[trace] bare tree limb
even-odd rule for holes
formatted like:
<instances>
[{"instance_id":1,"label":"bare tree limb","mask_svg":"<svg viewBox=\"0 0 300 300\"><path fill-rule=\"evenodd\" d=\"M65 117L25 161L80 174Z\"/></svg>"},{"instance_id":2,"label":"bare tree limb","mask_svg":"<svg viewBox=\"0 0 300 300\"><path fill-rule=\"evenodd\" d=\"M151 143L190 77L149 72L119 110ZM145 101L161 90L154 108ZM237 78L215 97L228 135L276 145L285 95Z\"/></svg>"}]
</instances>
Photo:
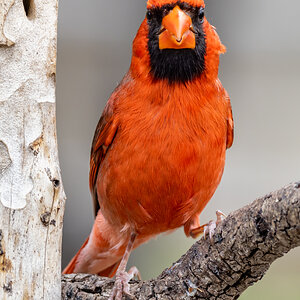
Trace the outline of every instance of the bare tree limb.
<instances>
[{"instance_id":1,"label":"bare tree limb","mask_svg":"<svg viewBox=\"0 0 300 300\"><path fill-rule=\"evenodd\" d=\"M292 249L300 245L300 182L292 184L255 201L251 204L231 213L217 228L214 235L212 244L207 240L202 239L192 246L190 250L170 268L164 271L158 278L147 281L131 281L131 292L139 299L236 299L250 286L261 279L274 261ZM113 280L103 278L93 275L74 274L64 276L62 280L62 299L107 299L113 285Z\"/></svg>"}]
</instances>

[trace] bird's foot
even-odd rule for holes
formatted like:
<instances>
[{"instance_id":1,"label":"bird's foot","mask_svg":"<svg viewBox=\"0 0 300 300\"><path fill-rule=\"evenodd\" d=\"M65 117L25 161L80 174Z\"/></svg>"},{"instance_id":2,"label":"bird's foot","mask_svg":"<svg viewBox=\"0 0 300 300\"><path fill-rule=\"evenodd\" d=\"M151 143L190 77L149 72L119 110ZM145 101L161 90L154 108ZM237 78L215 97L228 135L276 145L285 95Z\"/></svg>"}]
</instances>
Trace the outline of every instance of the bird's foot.
<instances>
[{"instance_id":1,"label":"bird's foot","mask_svg":"<svg viewBox=\"0 0 300 300\"><path fill-rule=\"evenodd\" d=\"M213 241L212 237L216 228L216 226L227 216L224 213L219 210L217 212L216 210L217 219L218 220L214 221L211 220L208 224L204 225L204 229L203 231L204 235L204 239L206 239L207 235L209 235L210 241L213 242Z\"/></svg>"},{"instance_id":2,"label":"bird's foot","mask_svg":"<svg viewBox=\"0 0 300 300\"><path fill-rule=\"evenodd\" d=\"M193 228L192 229L190 223L187 228L187 232L188 232L187 236L192 236L190 237L197 238L200 234L204 233L205 240L208 234L210 238L210 241L212 241L212 237L214 233L216 226L224 219L222 218L227 216L219 210L216 212L217 218L217 220L215 221L211 221L208 223L204 225Z\"/></svg>"},{"instance_id":3,"label":"bird's foot","mask_svg":"<svg viewBox=\"0 0 300 300\"><path fill-rule=\"evenodd\" d=\"M116 278L114 286L112 292L111 297L110 295L109 300L121 300L123 295L125 294L127 296L131 299L136 299L130 292L129 282L132 278L137 277L140 281L141 279L140 273L136 267L132 267L128 272L120 272L116 274Z\"/></svg>"}]
</instances>

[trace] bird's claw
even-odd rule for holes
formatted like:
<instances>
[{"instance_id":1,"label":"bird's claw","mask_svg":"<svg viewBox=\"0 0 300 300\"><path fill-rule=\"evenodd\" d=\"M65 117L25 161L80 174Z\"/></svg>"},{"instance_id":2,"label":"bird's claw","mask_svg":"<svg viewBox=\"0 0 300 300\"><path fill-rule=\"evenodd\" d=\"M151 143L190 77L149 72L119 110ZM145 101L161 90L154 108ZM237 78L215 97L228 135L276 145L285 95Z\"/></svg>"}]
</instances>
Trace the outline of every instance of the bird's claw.
<instances>
[{"instance_id":1,"label":"bird's claw","mask_svg":"<svg viewBox=\"0 0 300 300\"><path fill-rule=\"evenodd\" d=\"M141 278L140 273L136 267L132 267L128 272L121 272L116 274L116 278L114 286L112 292L111 297L110 295L109 300L122 300L122 296L125 294L128 297L133 300L136 300L136 297L130 293L130 290L129 281L135 277L136 277L141 280Z\"/></svg>"},{"instance_id":2,"label":"bird's claw","mask_svg":"<svg viewBox=\"0 0 300 300\"><path fill-rule=\"evenodd\" d=\"M208 238L207 237L208 234L211 242L212 241L212 237L214 233L215 229L217 225L216 222L211 220L204 228L204 239Z\"/></svg>"},{"instance_id":3,"label":"bird's claw","mask_svg":"<svg viewBox=\"0 0 300 300\"><path fill-rule=\"evenodd\" d=\"M207 235L209 235L209 240L210 238L211 243L213 243L213 237L212 239L215 230L217 226L226 216L224 213L219 210L217 212L216 210L217 220L218 221L213 221L211 220L208 224L204 226L204 232L203 230L204 235L204 239L206 239Z\"/></svg>"}]
</instances>

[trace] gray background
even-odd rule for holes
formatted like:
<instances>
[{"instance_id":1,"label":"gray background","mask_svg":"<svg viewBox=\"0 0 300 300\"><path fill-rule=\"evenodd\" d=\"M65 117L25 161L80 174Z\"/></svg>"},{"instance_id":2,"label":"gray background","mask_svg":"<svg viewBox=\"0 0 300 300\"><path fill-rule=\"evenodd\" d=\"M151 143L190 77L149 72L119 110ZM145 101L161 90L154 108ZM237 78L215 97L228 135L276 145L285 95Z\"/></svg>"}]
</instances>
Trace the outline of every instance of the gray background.
<instances>
[{"instance_id":1,"label":"gray background","mask_svg":"<svg viewBox=\"0 0 300 300\"><path fill-rule=\"evenodd\" d=\"M300 143L299 135L300 123L299 115L300 105L299 87L300 83L300 24L299 20L300 2L295 0L288 1L270 0L258 1L208 0L206 11L209 21L215 26L223 42L228 48L228 54L221 56L220 77L231 98L236 128L234 146L228 151L226 167L222 182L213 198L203 213L201 219L202 223L215 218L215 211L219 209L227 213L240 207L263 195L288 183L299 179L300 157L299 153ZM97 122L107 99L129 67L131 55L131 43L144 16L146 2L142 0L121 0L98 1L60 0L59 21L57 96L58 131L60 157L64 186L68 197L65 217L63 247L63 262L64 266L79 248L89 233L93 222L92 205L88 187L89 157L91 142ZM300 248L276 262L263 281L248 290L240 299L300 299ZM130 262L138 267L145 279L155 276L177 259L189 248L193 241L184 236L182 229L168 236L164 235L137 249L131 257Z\"/></svg>"}]
</instances>

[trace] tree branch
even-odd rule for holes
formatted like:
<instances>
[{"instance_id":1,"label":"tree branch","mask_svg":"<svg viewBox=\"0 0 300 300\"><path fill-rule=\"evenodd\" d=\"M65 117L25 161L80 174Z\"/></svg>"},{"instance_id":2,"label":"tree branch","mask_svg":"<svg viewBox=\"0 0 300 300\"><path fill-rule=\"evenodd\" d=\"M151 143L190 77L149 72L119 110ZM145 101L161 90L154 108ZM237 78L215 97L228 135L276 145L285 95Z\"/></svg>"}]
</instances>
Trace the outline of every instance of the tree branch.
<instances>
[{"instance_id":1,"label":"tree branch","mask_svg":"<svg viewBox=\"0 0 300 300\"><path fill-rule=\"evenodd\" d=\"M274 261L292 249L300 245L300 182L292 184L255 201L251 204L231 213L217 228L214 235L212 244L207 240L202 239L193 245L190 250L168 269L163 272L158 278L147 281L131 281L131 292L139 299L236 299L250 286L261 279ZM74 274L64 276L62 280L62 299L107 299L115 282L111 279L103 278L93 275Z\"/></svg>"}]
</instances>

